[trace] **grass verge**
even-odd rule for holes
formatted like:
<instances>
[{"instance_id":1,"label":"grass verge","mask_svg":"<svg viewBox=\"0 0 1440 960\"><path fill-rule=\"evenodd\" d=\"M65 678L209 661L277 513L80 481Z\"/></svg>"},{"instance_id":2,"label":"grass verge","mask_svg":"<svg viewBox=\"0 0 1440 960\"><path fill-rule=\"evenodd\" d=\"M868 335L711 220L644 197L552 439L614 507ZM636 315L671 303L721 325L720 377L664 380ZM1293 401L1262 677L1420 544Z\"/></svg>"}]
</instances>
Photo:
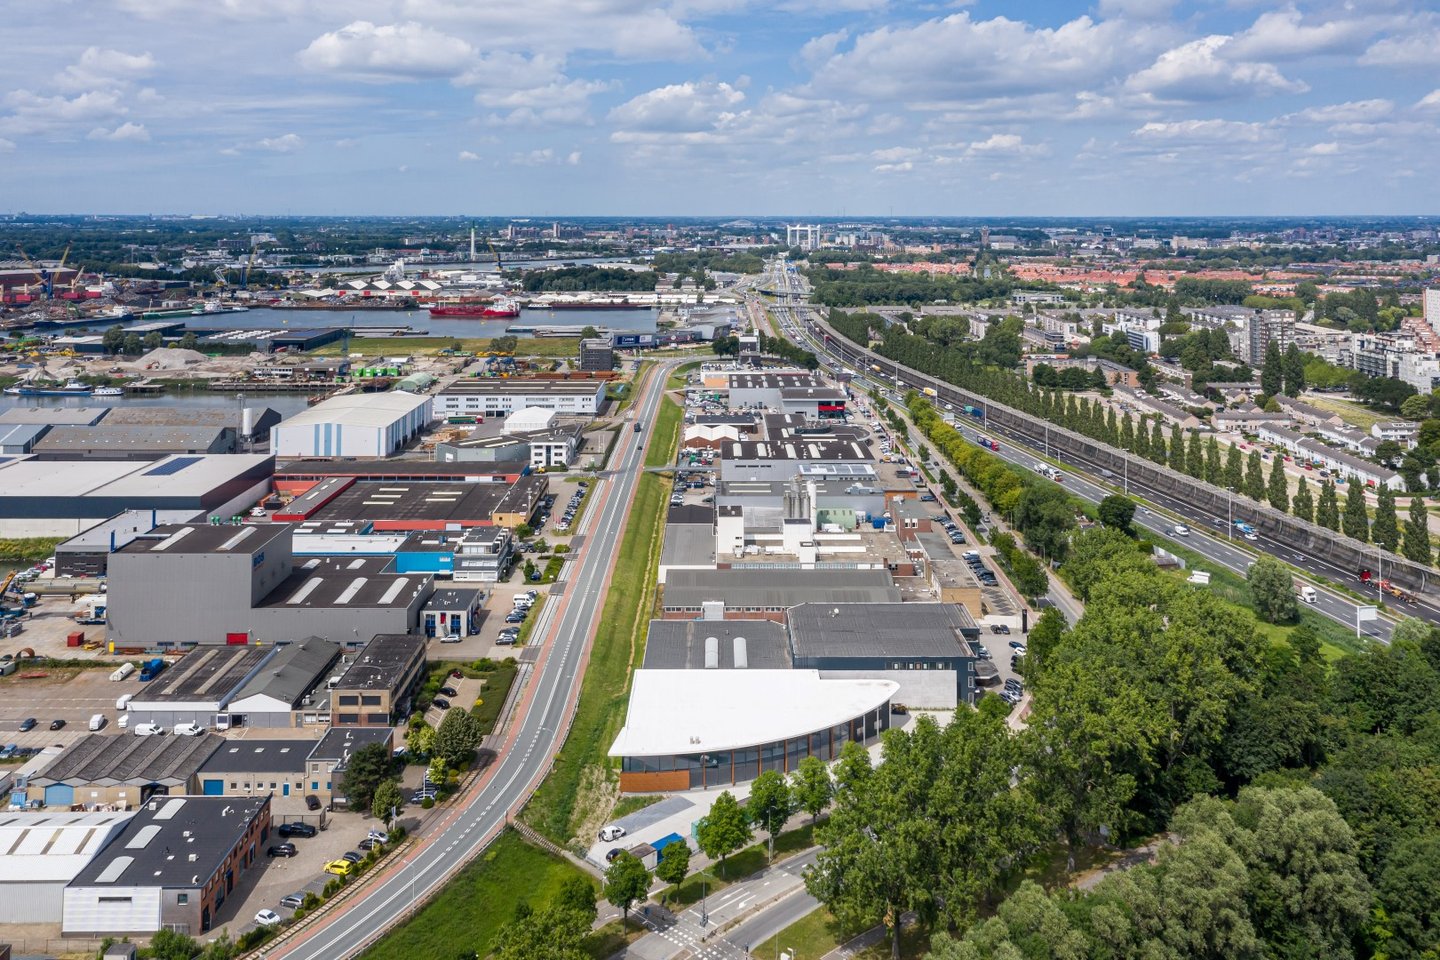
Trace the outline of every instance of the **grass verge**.
<instances>
[{"instance_id":1,"label":"grass verge","mask_svg":"<svg viewBox=\"0 0 1440 960\"><path fill-rule=\"evenodd\" d=\"M0 562L31 562L42 561L53 555L55 547L66 538L35 537L29 538L0 539Z\"/></svg>"},{"instance_id":2,"label":"grass verge","mask_svg":"<svg viewBox=\"0 0 1440 960\"><path fill-rule=\"evenodd\" d=\"M666 797L656 794L624 795L614 804L609 815L608 819L617 820L651 806Z\"/></svg>"},{"instance_id":3,"label":"grass verge","mask_svg":"<svg viewBox=\"0 0 1440 960\"><path fill-rule=\"evenodd\" d=\"M481 722L481 734L490 734L494 729L501 711L517 673L518 665L512 658L496 663L493 670L484 673L485 684L480 697L480 702L471 708L472 715Z\"/></svg>"},{"instance_id":4,"label":"grass verge","mask_svg":"<svg viewBox=\"0 0 1440 960\"><path fill-rule=\"evenodd\" d=\"M663 467L673 464L675 454L678 448L680 425L683 418L682 407L666 397L661 403L651 429L652 433L646 453L645 467Z\"/></svg>"},{"instance_id":5,"label":"grass verge","mask_svg":"<svg viewBox=\"0 0 1440 960\"><path fill-rule=\"evenodd\" d=\"M395 355L401 353L436 355L458 342L462 351L473 354L491 349L491 338L415 337L352 337L349 342L349 352L370 355ZM578 357L579 341L578 337L519 338L515 354L519 356L535 356L551 358ZM310 352L316 355L339 355L344 341L338 341Z\"/></svg>"},{"instance_id":6,"label":"grass verge","mask_svg":"<svg viewBox=\"0 0 1440 960\"><path fill-rule=\"evenodd\" d=\"M527 823L555 842L566 845L574 836L581 785L587 770L601 770L606 782L614 775L605 753L624 720L631 672L642 660L644 631L653 594L667 492L661 477L648 474L639 477L627 529L622 539L606 601L583 680L574 722L549 774L523 812Z\"/></svg>"},{"instance_id":7,"label":"grass verge","mask_svg":"<svg viewBox=\"0 0 1440 960\"><path fill-rule=\"evenodd\" d=\"M525 646L542 609L548 598L548 594L539 594L532 605L528 615L520 625L516 646L521 647Z\"/></svg>"},{"instance_id":8,"label":"grass verge","mask_svg":"<svg viewBox=\"0 0 1440 960\"><path fill-rule=\"evenodd\" d=\"M703 892L708 898L728 885L757 873L768 865L767 842L763 840L726 857L723 873L718 863L691 875L680 884L667 890L667 902L671 905L687 906L699 902ZM801 828L779 834L775 843L775 860L779 861L789 855L804 851L814 845L812 825L807 824Z\"/></svg>"},{"instance_id":9,"label":"grass verge","mask_svg":"<svg viewBox=\"0 0 1440 960\"><path fill-rule=\"evenodd\" d=\"M524 842L518 835L507 829L477 859L469 864L410 920L400 926L362 954L363 960L413 960L424 957L457 957L471 950L484 957L498 929L514 915L516 905L525 900L538 911L551 902L565 880L573 876L588 876L576 867Z\"/></svg>"},{"instance_id":10,"label":"grass verge","mask_svg":"<svg viewBox=\"0 0 1440 960\"><path fill-rule=\"evenodd\" d=\"M795 960L818 960L856 936L860 931L846 931L827 909L822 907L805 916L774 937L759 944L751 945L751 954L759 959L778 956L780 951L788 952ZM913 927L902 932L900 957L904 960L917 960L925 955L929 945L922 933ZM890 944L888 939L855 953L852 960L890 960Z\"/></svg>"}]
</instances>

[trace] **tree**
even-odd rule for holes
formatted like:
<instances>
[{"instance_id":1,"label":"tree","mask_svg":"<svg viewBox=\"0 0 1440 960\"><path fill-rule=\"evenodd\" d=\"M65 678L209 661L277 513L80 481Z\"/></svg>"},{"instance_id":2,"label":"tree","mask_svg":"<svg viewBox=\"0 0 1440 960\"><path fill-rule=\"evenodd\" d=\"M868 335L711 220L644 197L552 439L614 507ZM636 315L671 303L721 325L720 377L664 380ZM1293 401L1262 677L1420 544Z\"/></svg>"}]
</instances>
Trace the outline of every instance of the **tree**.
<instances>
[{"instance_id":1,"label":"tree","mask_svg":"<svg viewBox=\"0 0 1440 960\"><path fill-rule=\"evenodd\" d=\"M1271 506L1278 511L1284 512L1288 510L1289 504L1288 487L1284 467L1283 457L1276 455L1273 460L1266 493L1267 498Z\"/></svg>"},{"instance_id":2,"label":"tree","mask_svg":"<svg viewBox=\"0 0 1440 960\"><path fill-rule=\"evenodd\" d=\"M158 331L152 331L145 336L142 341L143 345L146 350L151 350L159 348L164 345L164 340L162 334Z\"/></svg>"},{"instance_id":3,"label":"tree","mask_svg":"<svg viewBox=\"0 0 1440 960\"><path fill-rule=\"evenodd\" d=\"M595 886L587 876L572 875L563 882L557 893L552 906L558 909L573 912L582 918L587 931L597 916L597 892ZM684 842L677 844L684 847Z\"/></svg>"},{"instance_id":4,"label":"tree","mask_svg":"<svg viewBox=\"0 0 1440 960\"><path fill-rule=\"evenodd\" d=\"M187 331L181 338L178 345L181 349L192 350L196 350L199 346L199 340L197 335L192 331Z\"/></svg>"},{"instance_id":5,"label":"tree","mask_svg":"<svg viewBox=\"0 0 1440 960\"><path fill-rule=\"evenodd\" d=\"M1149 451L1149 456L1152 461L1161 465L1166 465L1168 458L1167 444L1163 431L1161 418L1157 416L1153 422Z\"/></svg>"},{"instance_id":6,"label":"tree","mask_svg":"<svg viewBox=\"0 0 1440 960\"><path fill-rule=\"evenodd\" d=\"M599 337L599 332L594 326L588 325L580 330L579 337L582 339L594 339Z\"/></svg>"},{"instance_id":7,"label":"tree","mask_svg":"<svg viewBox=\"0 0 1440 960\"><path fill-rule=\"evenodd\" d=\"M796 809L788 782L782 773L772 770L762 772L753 782L746 807L747 820L764 829L768 836L768 858L773 859L775 837Z\"/></svg>"},{"instance_id":8,"label":"tree","mask_svg":"<svg viewBox=\"0 0 1440 960\"><path fill-rule=\"evenodd\" d=\"M604 881L604 895L610 904L622 910L622 929L628 919L628 910L637 902L646 898L651 882L651 875L640 860L631 854L622 851L606 869Z\"/></svg>"},{"instance_id":9,"label":"tree","mask_svg":"<svg viewBox=\"0 0 1440 960\"><path fill-rule=\"evenodd\" d=\"M1338 532L1340 525L1338 501L1335 488L1330 480L1326 479L1322 483L1321 490L1316 508L1315 522L1322 527Z\"/></svg>"},{"instance_id":10,"label":"tree","mask_svg":"<svg viewBox=\"0 0 1440 960\"><path fill-rule=\"evenodd\" d=\"M1027 652L1025 656L1025 661L1029 669L1041 669L1058 650L1068 629L1067 621L1058 608L1051 606L1044 609L1031 628L1026 639Z\"/></svg>"},{"instance_id":11,"label":"tree","mask_svg":"<svg viewBox=\"0 0 1440 960\"><path fill-rule=\"evenodd\" d=\"M1198 479L1205 476L1206 464L1199 433L1195 430L1190 430L1189 434L1185 459L1185 470L1191 476Z\"/></svg>"},{"instance_id":12,"label":"tree","mask_svg":"<svg viewBox=\"0 0 1440 960\"><path fill-rule=\"evenodd\" d=\"M436 735L436 730L426 722L422 722L410 727L406 734L406 750L414 757L423 759L430 757L434 750Z\"/></svg>"},{"instance_id":13,"label":"tree","mask_svg":"<svg viewBox=\"0 0 1440 960\"><path fill-rule=\"evenodd\" d=\"M1128 535L1134 535L1131 526L1136 508L1135 502L1120 494L1112 494L1101 500L1098 506L1097 515L1102 525L1122 532Z\"/></svg>"},{"instance_id":14,"label":"tree","mask_svg":"<svg viewBox=\"0 0 1440 960\"><path fill-rule=\"evenodd\" d=\"M1266 348L1261 374L1261 390L1267 397L1272 397L1282 392L1284 375L1283 358L1277 341L1271 341Z\"/></svg>"},{"instance_id":15,"label":"tree","mask_svg":"<svg viewBox=\"0 0 1440 960\"><path fill-rule=\"evenodd\" d=\"M373 798L378 787L393 776L394 760L388 747L382 743L371 743L353 752L346 767L342 788L351 808L364 811L371 808Z\"/></svg>"},{"instance_id":16,"label":"tree","mask_svg":"<svg viewBox=\"0 0 1440 960\"><path fill-rule=\"evenodd\" d=\"M1310 522L1314 521L1314 506L1312 497L1308 489L1306 479L1302 476L1298 482L1296 491L1292 501L1292 511L1295 516Z\"/></svg>"},{"instance_id":17,"label":"tree","mask_svg":"<svg viewBox=\"0 0 1440 960\"><path fill-rule=\"evenodd\" d=\"M663 849L655 870L656 877L670 886L677 886L684 881L689 872L691 853L690 849L684 840L670 842Z\"/></svg>"},{"instance_id":18,"label":"tree","mask_svg":"<svg viewBox=\"0 0 1440 960\"><path fill-rule=\"evenodd\" d=\"M1247 574L1247 580L1256 610L1262 619L1272 623L1291 623L1298 618L1298 609L1291 574L1279 560L1269 555L1261 555L1251 566Z\"/></svg>"},{"instance_id":19,"label":"tree","mask_svg":"<svg viewBox=\"0 0 1440 960\"><path fill-rule=\"evenodd\" d=\"M139 335L132 333L127 333L124 338L122 346L122 351L125 355L134 356L139 355L143 349L143 343Z\"/></svg>"},{"instance_id":20,"label":"tree","mask_svg":"<svg viewBox=\"0 0 1440 960\"><path fill-rule=\"evenodd\" d=\"M1050 484L1026 487L1016 502L1014 514L1016 527L1032 549L1049 558L1062 559L1068 544L1069 532L1076 524L1074 512L1064 491Z\"/></svg>"},{"instance_id":21,"label":"tree","mask_svg":"<svg viewBox=\"0 0 1440 960\"><path fill-rule=\"evenodd\" d=\"M102 346L106 352L112 354L119 353L123 347L126 336L125 329L118 324L107 329L102 337ZM189 960L188 956L185 960Z\"/></svg>"},{"instance_id":22,"label":"tree","mask_svg":"<svg viewBox=\"0 0 1440 960\"><path fill-rule=\"evenodd\" d=\"M374 791L370 807L372 816L388 824L397 811L403 806L404 800L397 780L389 779L380 783Z\"/></svg>"},{"instance_id":23,"label":"tree","mask_svg":"<svg viewBox=\"0 0 1440 960\"><path fill-rule=\"evenodd\" d=\"M1394 552L1399 544L1400 536L1393 491L1387 486L1382 485L1377 495L1377 506L1371 532L1374 542L1390 552Z\"/></svg>"},{"instance_id":24,"label":"tree","mask_svg":"<svg viewBox=\"0 0 1440 960\"><path fill-rule=\"evenodd\" d=\"M1343 531L1345 535L1363 542L1369 541L1369 524L1364 486L1358 479L1352 476L1347 486L1346 501L1342 521Z\"/></svg>"},{"instance_id":25,"label":"tree","mask_svg":"<svg viewBox=\"0 0 1440 960\"><path fill-rule=\"evenodd\" d=\"M709 813L701 822L696 831L697 844L706 856L720 861L721 873L723 878L726 857L742 847L752 839L753 833L744 811L728 789L718 796Z\"/></svg>"},{"instance_id":26,"label":"tree","mask_svg":"<svg viewBox=\"0 0 1440 960\"><path fill-rule=\"evenodd\" d=\"M1153 561L1137 552L1135 541L1120 531L1112 528L1100 527L1081 532L1072 541L1063 569L1075 593L1083 600L1089 600L1092 592L1101 581L1115 573L1139 573L1153 568Z\"/></svg>"},{"instance_id":27,"label":"tree","mask_svg":"<svg viewBox=\"0 0 1440 960\"><path fill-rule=\"evenodd\" d=\"M799 808L810 815L813 823L818 822L819 815L829 805L833 792L833 785L827 765L816 756L810 755L801 760L796 770L792 775L791 790Z\"/></svg>"},{"instance_id":28,"label":"tree","mask_svg":"<svg viewBox=\"0 0 1440 960\"><path fill-rule=\"evenodd\" d=\"M499 929L492 944L485 945L472 956L487 951L496 960L586 960L590 955L584 948L585 941L590 932L590 923L582 913L557 905L538 913L524 911Z\"/></svg>"},{"instance_id":29,"label":"tree","mask_svg":"<svg viewBox=\"0 0 1440 960\"><path fill-rule=\"evenodd\" d=\"M1238 446L1231 444L1228 449L1223 475L1223 483L1226 488L1240 492L1243 486L1243 458Z\"/></svg>"},{"instance_id":30,"label":"tree","mask_svg":"<svg viewBox=\"0 0 1440 960\"><path fill-rule=\"evenodd\" d=\"M157 960L191 960L199 954L201 949L200 945L193 937L163 927L152 936L150 944L150 956Z\"/></svg>"},{"instance_id":31,"label":"tree","mask_svg":"<svg viewBox=\"0 0 1440 960\"><path fill-rule=\"evenodd\" d=\"M1404 525L1402 549L1403 554L1407 559L1429 566L1432 561L1432 552L1428 529L1428 515L1423 496L1417 494L1412 496L1408 516Z\"/></svg>"},{"instance_id":32,"label":"tree","mask_svg":"<svg viewBox=\"0 0 1440 960\"><path fill-rule=\"evenodd\" d=\"M1440 834L1433 830L1401 841L1388 858L1378 884L1380 901L1383 905L1387 937L1383 955L1392 958L1425 958L1440 955Z\"/></svg>"},{"instance_id":33,"label":"tree","mask_svg":"<svg viewBox=\"0 0 1440 960\"><path fill-rule=\"evenodd\" d=\"M480 722L466 709L452 709L447 711L437 731L434 749L435 755L444 759L451 767L460 768L472 759L482 737Z\"/></svg>"},{"instance_id":34,"label":"tree","mask_svg":"<svg viewBox=\"0 0 1440 960\"><path fill-rule=\"evenodd\" d=\"M1291 397L1298 397L1303 391L1305 387L1305 358L1296 344L1292 343L1286 349L1283 362L1284 393Z\"/></svg>"},{"instance_id":35,"label":"tree","mask_svg":"<svg viewBox=\"0 0 1440 960\"><path fill-rule=\"evenodd\" d=\"M1252 448L1247 459L1246 470L1242 492L1251 499L1257 501L1263 500L1265 496L1265 480L1263 474L1263 463L1258 449Z\"/></svg>"},{"instance_id":36,"label":"tree","mask_svg":"<svg viewBox=\"0 0 1440 960\"><path fill-rule=\"evenodd\" d=\"M1204 468L1203 474L1206 482L1216 485L1220 485L1223 476L1224 470L1218 442L1215 437L1211 436L1206 441Z\"/></svg>"},{"instance_id":37,"label":"tree","mask_svg":"<svg viewBox=\"0 0 1440 960\"><path fill-rule=\"evenodd\" d=\"M1178 423L1172 425L1168 446L1169 454L1169 466L1178 472L1189 472L1186 453L1185 440L1182 434Z\"/></svg>"}]
</instances>

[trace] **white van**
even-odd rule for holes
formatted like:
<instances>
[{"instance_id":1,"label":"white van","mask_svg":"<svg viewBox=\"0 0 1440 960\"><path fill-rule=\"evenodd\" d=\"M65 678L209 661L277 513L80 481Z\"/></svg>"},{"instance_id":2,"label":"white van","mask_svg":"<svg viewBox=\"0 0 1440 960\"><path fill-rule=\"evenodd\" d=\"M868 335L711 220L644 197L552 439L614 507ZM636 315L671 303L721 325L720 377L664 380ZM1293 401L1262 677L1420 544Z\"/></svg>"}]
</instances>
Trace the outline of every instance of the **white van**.
<instances>
[{"instance_id":1,"label":"white van","mask_svg":"<svg viewBox=\"0 0 1440 960\"><path fill-rule=\"evenodd\" d=\"M117 698L115 705L116 710L122 712L126 711L134 696L134 693L128 693Z\"/></svg>"},{"instance_id":2,"label":"white van","mask_svg":"<svg viewBox=\"0 0 1440 960\"><path fill-rule=\"evenodd\" d=\"M129 723L129 713L124 713L119 716L117 720L117 727L122 730L128 729Z\"/></svg>"},{"instance_id":3,"label":"white van","mask_svg":"<svg viewBox=\"0 0 1440 960\"><path fill-rule=\"evenodd\" d=\"M105 726L107 718L102 714L97 713L90 718L88 727L90 731L99 731Z\"/></svg>"},{"instance_id":4,"label":"white van","mask_svg":"<svg viewBox=\"0 0 1440 960\"><path fill-rule=\"evenodd\" d=\"M1299 589L1299 596L1302 601L1307 603L1314 604L1318 602L1318 596L1317 592L1313 586L1303 585Z\"/></svg>"},{"instance_id":5,"label":"white van","mask_svg":"<svg viewBox=\"0 0 1440 960\"><path fill-rule=\"evenodd\" d=\"M134 728L134 734L137 736L159 736L165 733L164 727L154 723L139 723Z\"/></svg>"},{"instance_id":6,"label":"white van","mask_svg":"<svg viewBox=\"0 0 1440 960\"><path fill-rule=\"evenodd\" d=\"M176 724L173 728L173 733L178 736L199 736L205 734L205 728L192 722Z\"/></svg>"}]
</instances>

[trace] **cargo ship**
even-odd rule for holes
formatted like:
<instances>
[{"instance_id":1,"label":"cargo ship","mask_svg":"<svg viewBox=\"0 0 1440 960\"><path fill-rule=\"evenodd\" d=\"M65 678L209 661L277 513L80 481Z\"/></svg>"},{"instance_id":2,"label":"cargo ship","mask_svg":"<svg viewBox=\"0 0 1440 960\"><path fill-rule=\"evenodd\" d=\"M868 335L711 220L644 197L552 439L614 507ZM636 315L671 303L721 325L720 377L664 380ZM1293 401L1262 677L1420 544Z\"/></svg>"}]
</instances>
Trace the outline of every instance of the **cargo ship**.
<instances>
[{"instance_id":1,"label":"cargo ship","mask_svg":"<svg viewBox=\"0 0 1440 960\"><path fill-rule=\"evenodd\" d=\"M63 386L50 387L42 386L18 386L6 388L3 392L8 395L27 396L89 396L91 392L90 387L77 381L71 380Z\"/></svg>"},{"instance_id":2,"label":"cargo ship","mask_svg":"<svg viewBox=\"0 0 1440 960\"><path fill-rule=\"evenodd\" d=\"M508 298L500 298L492 301L443 304L436 305L429 309L430 316L444 318L509 318L518 317L520 313L520 305L518 301Z\"/></svg>"}]
</instances>

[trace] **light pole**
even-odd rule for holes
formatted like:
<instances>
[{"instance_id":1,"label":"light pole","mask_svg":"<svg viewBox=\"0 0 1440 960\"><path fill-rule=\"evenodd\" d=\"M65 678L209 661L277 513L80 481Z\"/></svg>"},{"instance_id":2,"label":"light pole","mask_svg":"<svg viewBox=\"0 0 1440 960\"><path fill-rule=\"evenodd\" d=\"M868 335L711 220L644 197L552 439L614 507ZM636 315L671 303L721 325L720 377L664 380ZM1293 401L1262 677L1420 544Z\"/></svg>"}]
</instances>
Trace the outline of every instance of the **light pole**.
<instances>
[{"instance_id":1,"label":"light pole","mask_svg":"<svg viewBox=\"0 0 1440 960\"><path fill-rule=\"evenodd\" d=\"M706 885L704 877L702 875L702 891L701 920L700 922L702 927L708 925L708 912L706 904Z\"/></svg>"}]
</instances>

